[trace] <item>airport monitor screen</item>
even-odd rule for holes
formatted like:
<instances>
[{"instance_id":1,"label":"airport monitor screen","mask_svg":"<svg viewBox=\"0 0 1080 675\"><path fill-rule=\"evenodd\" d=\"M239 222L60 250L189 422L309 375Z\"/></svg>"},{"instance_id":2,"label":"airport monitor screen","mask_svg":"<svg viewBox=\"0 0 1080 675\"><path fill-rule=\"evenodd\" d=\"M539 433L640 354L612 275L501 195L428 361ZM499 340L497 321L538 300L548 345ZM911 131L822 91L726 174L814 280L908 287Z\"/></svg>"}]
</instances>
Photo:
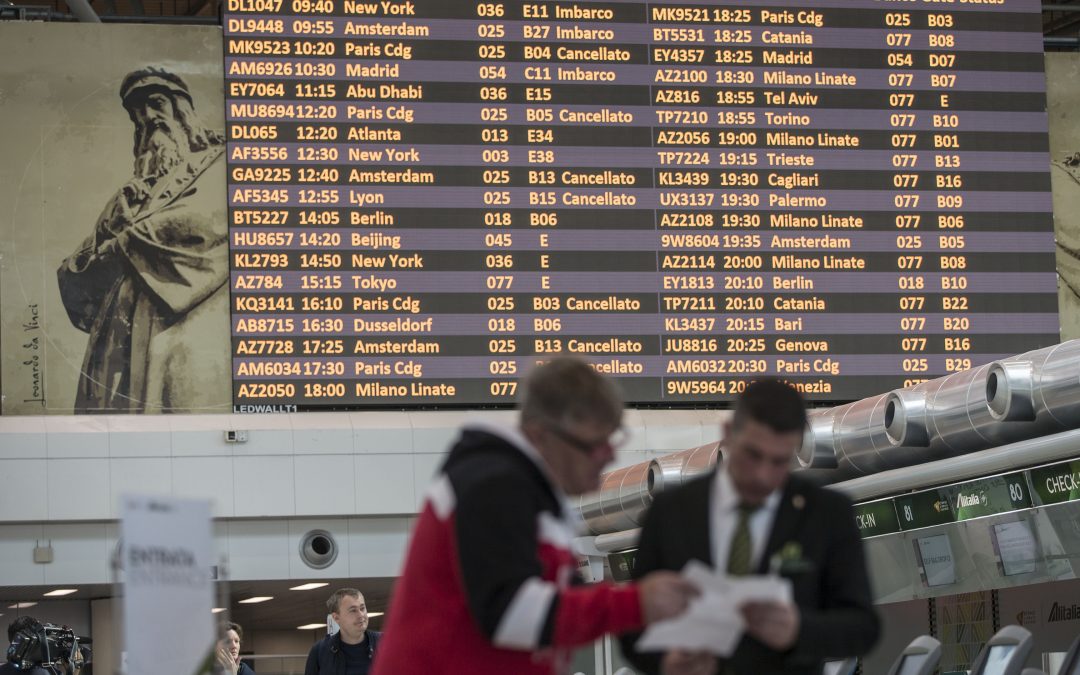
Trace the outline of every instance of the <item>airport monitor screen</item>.
<instances>
[{"instance_id":1,"label":"airport monitor screen","mask_svg":"<svg viewBox=\"0 0 1080 675\"><path fill-rule=\"evenodd\" d=\"M730 400L755 378L778 375L816 401L851 400L919 382L1059 341L1040 3L1032 0L962 3L904 3L863 0L660 1L228 0L225 33L234 404L300 407L512 405L519 377L536 363L564 353L581 357L620 382L630 403L695 404Z\"/></svg>"},{"instance_id":2,"label":"airport monitor screen","mask_svg":"<svg viewBox=\"0 0 1080 675\"><path fill-rule=\"evenodd\" d=\"M927 659L927 654L913 654L904 656L899 669L896 675L920 675L923 671L922 669Z\"/></svg>"},{"instance_id":3,"label":"airport monitor screen","mask_svg":"<svg viewBox=\"0 0 1080 675\"><path fill-rule=\"evenodd\" d=\"M1005 675L1009 660L1010 654L1016 649L1016 645L994 645L989 648L988 657L983 670L979 675Z\"/></svg>"}]
</instances>

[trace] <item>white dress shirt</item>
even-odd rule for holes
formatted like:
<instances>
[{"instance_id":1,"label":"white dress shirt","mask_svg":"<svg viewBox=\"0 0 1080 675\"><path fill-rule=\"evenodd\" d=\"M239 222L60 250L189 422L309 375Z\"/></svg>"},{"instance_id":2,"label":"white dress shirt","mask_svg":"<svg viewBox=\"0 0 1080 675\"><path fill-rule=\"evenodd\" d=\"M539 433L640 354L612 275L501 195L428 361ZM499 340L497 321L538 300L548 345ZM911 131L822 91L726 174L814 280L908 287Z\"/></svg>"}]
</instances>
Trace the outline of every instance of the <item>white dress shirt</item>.
<instances>
[{"instance_id":1,"label":"white dress shirt","mask_svg":"<svg viewBox=\"0 0 1080 675\"><path fill-rule=\"evenodd\" d=\"M730 476L722 464L716 471L710 497L710 525L711 547L715 568L718 572L726 573L732 540L739 521L738 507L740 500ZM781 498L781 491L775 491L768 496L763 505L750 516L749 526L752 543L751 570L757 570L769 537Z\"/></svg>"}]
</instances>

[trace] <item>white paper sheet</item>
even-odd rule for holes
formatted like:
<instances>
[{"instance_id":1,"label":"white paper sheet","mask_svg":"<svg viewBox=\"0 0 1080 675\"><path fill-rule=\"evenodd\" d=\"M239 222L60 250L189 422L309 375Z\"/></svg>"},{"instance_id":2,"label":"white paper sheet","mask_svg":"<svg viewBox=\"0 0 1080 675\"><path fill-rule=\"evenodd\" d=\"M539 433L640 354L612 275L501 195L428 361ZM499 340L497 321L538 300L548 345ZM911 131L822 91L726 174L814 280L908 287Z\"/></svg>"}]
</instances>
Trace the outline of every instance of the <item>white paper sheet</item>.
<instances>
[{"instance_id":1,"label":"white paper sheet","mask_svg":"<svg viewBox=\"0 0 1080 675\"><path fill-rule=\"evenodd\" d=\"M682 575L701 590L701 595L691 602L686 612L678 617L650 625L636 644L637 649L644 652L677 649L709 652L721 657L728 656L734 651L744 631L744 623L738 608L745 602L760 601L792 602L792 591L790 581L779 577L767 576L732 577L717 573L700 562L692 561L684 567Z\"/></svg>"}]
</instances>

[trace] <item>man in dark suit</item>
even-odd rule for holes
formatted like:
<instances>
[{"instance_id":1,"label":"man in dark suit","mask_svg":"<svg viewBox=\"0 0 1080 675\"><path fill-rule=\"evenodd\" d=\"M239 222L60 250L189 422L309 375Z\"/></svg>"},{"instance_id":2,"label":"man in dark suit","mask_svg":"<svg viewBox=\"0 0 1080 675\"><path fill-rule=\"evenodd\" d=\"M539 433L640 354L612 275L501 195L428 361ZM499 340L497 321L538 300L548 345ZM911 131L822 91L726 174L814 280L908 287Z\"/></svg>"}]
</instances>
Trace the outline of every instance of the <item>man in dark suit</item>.
<instances>
[{"instance_id":1,"label":"man in dark suit","mask_svg":"<svg viewBox=\"0 0 1080 675\"><path fill-rule=\"evenodd\" d=\"M622 638L623 651L637 667L655 675L818 675L823 659L866 654L878 638L879 622L872 605L862 546L850 501L838 493L816 486L790 472L794 453L801 443L807 419L801 395L784 382L768 379L751 383L737 402L733 416L724 426L723 459L718 469L681 487L658 495L643 525L633 574L637 578L657 569L680 570L689 560L697 560L731 575L776 573L792 580L794 603L754 602L740 607L746 625L744 636L730 658L719 660L707 653L669 652L665 654L635 653L636 634Z\"/></svg>"}]
</instances>

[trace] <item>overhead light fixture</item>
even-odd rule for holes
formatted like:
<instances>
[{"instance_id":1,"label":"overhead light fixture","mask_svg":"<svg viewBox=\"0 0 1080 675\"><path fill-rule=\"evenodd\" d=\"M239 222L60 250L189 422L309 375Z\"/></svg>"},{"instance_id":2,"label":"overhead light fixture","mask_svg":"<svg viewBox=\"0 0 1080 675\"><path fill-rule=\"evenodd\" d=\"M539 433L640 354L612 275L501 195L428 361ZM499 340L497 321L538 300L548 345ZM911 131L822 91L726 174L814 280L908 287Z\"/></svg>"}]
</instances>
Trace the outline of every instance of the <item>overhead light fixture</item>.
<instances>
[{"instance_id":1,"label":"overhead light fixture","mask_svg":"<svg viewBox=\"0 0 1080 675\"><path fill-rule=\"evenodd\" d=\"M212 614L217 614L225 611L226 608L218 607L216 607L211 610Z\"/></svg>"},{"instance_id":2,"label":"overhead light fixture","mask_svg":"<svg viewBox=\"0 0 1080 675\"><path fill-rule=\"evenodd\" d=\"M8 606L9 609L23 609L35 606L38 602L21 602Z\"/></svg>"},{"instance_id":3,"label":"overhead light fixture","mask_svg":"<svg viewBox=\"0 0 1080 675\"><path fill-rule=\"evenodd\" d=\"M297 627L298 630L311 630L321 628L326 628L326 623L324 622L322 623L311 623L298 626Z\"/></svg>"},{"instance_id":4,"label":"overhead light fixture","mask_svg":"<svg viewBox=\"0 0 1080 675\"><path fill-rule=\"evenodd\" d=\"M244 600L240 600L238 604L253 604L265 602L273 599L273 596L256 596Z\"/></svg>"},{"instance_id":5,"label":"overhead light fixture","mask_svg":"<svg viewBox=\"0 0 1080 675\"><path fill-rule=\"evenodd\" d=\"M51 591L44 594L45 597L56 597L65 596L76 593L79 589L58 589Z\"/></svg>"},{"instance_id":6,"label":"overhead light fixture","mask_svg":"<svg viewBox=\"0 0 1080 675\"><path fill-rule=\"evenodd\" d=\"M367 615L369 618L374 617L383 616L385 612L369 612Z\"/></svg>"},{"instance_id":7,"label":"overhead light fixture","mask_svg":"<svg viewBox=\"0 0 1080 675\"><path fill-rule=\"evenodd\" d=\"M294 591L302 591L311 590L327 586L329 585L328 582L312 582L289 588Z\"/></svg>"}]
</instances>

